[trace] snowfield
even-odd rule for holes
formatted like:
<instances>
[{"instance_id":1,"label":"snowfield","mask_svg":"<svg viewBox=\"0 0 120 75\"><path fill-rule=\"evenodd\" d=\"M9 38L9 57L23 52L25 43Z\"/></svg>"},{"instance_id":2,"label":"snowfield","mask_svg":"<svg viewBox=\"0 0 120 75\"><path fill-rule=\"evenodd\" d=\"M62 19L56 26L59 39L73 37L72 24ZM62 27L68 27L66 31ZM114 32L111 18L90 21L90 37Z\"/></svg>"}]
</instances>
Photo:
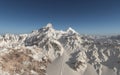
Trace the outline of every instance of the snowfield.
<instances>
[{"instance_id":1,"label":"snowfield","mask_svg":"<svg viewBox=\"0 0 120 75\"><path fill-rule=\"evenodd\" d=\"M27 34L22 34L18 35L10 34L1 35L0 38L0 75L120 75L120 36L95 36L81 35L73 29L72 28L68 28L68 30L64 31L55 30L50 22L46 26L37 30L35 30L31 33Z\"/></svg>"}]
</instances>

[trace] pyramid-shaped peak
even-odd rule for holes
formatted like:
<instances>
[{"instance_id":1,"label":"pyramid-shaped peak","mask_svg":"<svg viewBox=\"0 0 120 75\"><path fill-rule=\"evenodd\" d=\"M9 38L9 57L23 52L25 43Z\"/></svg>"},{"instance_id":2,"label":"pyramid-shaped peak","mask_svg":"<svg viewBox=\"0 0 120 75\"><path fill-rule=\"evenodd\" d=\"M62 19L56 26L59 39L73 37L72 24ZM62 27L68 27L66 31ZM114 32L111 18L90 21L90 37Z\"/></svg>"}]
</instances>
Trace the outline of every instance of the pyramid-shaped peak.
<instances>
[{"instance_id":1,"label":"pyramid-shaped peak","mask_svg":"<svg viewBox=\"0 0 120 75\"><path fill-rule=\"evenodd\" d=\"M77 33L75 30L70 27L67 29L67 32L73 33Z\"/></svg>"}]
</instances>

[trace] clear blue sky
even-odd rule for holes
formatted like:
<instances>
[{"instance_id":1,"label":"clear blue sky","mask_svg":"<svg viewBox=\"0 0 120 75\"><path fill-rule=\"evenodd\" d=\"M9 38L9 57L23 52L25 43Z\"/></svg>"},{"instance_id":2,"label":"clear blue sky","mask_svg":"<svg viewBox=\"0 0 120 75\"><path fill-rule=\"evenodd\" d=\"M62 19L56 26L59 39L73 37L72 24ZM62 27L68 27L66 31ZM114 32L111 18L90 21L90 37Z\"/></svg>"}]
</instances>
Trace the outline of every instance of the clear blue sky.
<instances>
[{"instance_id":1,"label":"clear blue sky","mask_svg":"<svg viewBox=\"0 0 120 75\"><path fill-rule=\"evenodd\" d=\"M44 26L49 22L53 23L55 29L66 29L70 26L77 31L83 34L83 33L88 34L112 34L117 33L115 34L120 34L120 0L0 0L0 33L8 33L6 32L13 33L26 33L30 32L35 29L38 29Z\"/></svg>"}]
</instances>

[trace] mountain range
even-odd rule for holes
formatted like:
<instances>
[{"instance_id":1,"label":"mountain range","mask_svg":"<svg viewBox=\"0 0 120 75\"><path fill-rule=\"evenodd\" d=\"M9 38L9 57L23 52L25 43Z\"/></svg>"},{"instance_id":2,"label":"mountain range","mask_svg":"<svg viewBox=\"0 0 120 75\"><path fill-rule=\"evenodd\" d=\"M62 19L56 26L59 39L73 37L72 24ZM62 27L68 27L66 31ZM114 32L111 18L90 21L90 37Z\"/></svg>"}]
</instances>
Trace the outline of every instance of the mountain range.
<instances>
[{"instance_id":1,"label":"mountain range","mask_svg":"<svg viewBox=\"0 0 120 75\"><path fill-rule=\"evenodd\" d=\"M54 29L52 24L48 23L45 27L35 30L28 34L21 34L17 35L13 34L9 34L1 35L0 38L0 75L120 75L120 35L112 36L98 36L86 35L82 35L77 32L73 29L69 27L66 31L58 30Z\"/></svg>"}]
</instances>

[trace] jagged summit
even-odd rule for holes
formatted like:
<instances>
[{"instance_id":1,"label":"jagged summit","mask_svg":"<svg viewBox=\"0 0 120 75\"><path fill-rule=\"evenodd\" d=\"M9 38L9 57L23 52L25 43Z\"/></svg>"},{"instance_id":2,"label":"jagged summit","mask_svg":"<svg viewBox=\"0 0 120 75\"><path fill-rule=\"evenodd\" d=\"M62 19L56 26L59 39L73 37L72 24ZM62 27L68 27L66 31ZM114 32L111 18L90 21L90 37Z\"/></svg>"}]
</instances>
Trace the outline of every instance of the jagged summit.
<instances>
[{"instance_id":1,"label":"jagged summit","mask_svg":"<svg viewBox=\"0 0 120 75\"><path fill-rule=\"evenodd\" d=\"M33 31L34 34L40 34L38 33L42 34L46 34L45 33L49 35L54 34L52 35L57 37L58 36L64 35L63 34L69 35L78 34L79 34L79 33L75 31L75 30L70 27L65 31L62 30L58 30L54 29L53 25L51 24L53 23L48 23L47 25L42 28L41 28L38 30ZM57 35L57 36L56 36L56 35Z\"/></svg>"},{"instance_id":2,"label":"jagged summit","mask_svg":"<svg viewBox=\"0 0 120 75\"><path fill-rule=\"evenodd\" d=\"M44 32L54 32L55 30L53 27L52 23L48 23L47 25L42 28L41 27L38 31L39 33Z\"/></svg>"}]
</instances>

